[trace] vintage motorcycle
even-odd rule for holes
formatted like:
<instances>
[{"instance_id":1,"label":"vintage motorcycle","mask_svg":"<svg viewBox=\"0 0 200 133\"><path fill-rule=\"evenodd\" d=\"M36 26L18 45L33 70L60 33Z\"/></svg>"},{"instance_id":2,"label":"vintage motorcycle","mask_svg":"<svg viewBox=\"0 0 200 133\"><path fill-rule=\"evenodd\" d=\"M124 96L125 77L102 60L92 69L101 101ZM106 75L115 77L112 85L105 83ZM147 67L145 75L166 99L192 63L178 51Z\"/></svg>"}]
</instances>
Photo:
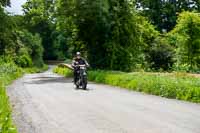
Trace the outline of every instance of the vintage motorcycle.
<instances>
[{"instance_id":1,"label":"vintage motorcycle","mask_svg":"<svg viewBox=\"0 0 200 133\"><path fill-rule=\"evenodd\" d=\"M81 88L82 89L86 90L87 88L87 66L85 65L79 65L75 66L78 67L77 75L78 73L77 78L77 80L75 84L77 89Z\"/></svg>"}]
</instances>

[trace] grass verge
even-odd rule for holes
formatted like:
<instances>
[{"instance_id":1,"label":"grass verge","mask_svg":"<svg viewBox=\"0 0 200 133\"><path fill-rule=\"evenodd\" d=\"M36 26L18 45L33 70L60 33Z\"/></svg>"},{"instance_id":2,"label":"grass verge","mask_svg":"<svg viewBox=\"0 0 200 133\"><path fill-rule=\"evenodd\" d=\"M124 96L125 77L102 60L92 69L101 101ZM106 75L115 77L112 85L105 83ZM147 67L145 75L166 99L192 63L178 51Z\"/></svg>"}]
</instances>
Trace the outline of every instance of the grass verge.
<instances>
[{"instance_id":1,"label":"grass verge","mask_svg":"<svg viewBox=\"0 0 200 133\"><path fill-rule=\"evenodd\" d=\"M72 70L68 69L69 68L59 67L55 67L53 70L53 72L64 76L69 77L73 76L73 74Z\"/></svg>"},{"instance_id":2,"label":"grass verge","mask_svg":"<svg viewBox=\"0 0 200 133\"><path fill-rule=\"evenodd\" d=\"M12 117L11 114L12 110L10 106L8 97L6 94L6 86L12 82L14 80L18 78L24 74L25 73L29 73L40 72L45 70L48 68L46 64L43 68L35 68L37 67L32 68L28 68L24 69L20 68L13 63L0 63L0 133L17 133L17 130L15 126L12 121Z\"/></svg>"},{"instance_id":3,"label":"grass verge","mask_svg":"<svg viewBox=\"0 0 200 133\"><path fill-rule=\"evenodd\" d=\"M120 72L104 71L98 70L100 71L89 71L88 78L91 81L98 82L96 83L101 83L124 88L131 90L142 92L163 97L176 99L188 101L198 103L200 103L200 78L184 73L172 73L168 74L162 73L148 73L144 72L126 73ZM72 76L72 71L66 68L56 67L53 72L63 75L68 76Z\"/></svg>"}]
</instances>

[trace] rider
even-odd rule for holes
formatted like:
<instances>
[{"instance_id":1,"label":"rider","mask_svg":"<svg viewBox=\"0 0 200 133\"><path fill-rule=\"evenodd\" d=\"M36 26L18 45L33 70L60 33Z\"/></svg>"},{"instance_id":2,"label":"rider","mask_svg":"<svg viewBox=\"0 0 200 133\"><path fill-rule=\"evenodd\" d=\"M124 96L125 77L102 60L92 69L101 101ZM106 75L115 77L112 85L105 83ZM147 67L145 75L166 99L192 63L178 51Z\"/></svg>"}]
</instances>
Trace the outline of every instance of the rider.
<instances>
[{"instance_id":1,"label":"rider","mask_svg":"<svg viewBox=\"0 0 200 133\"><path fill-rule=\"evenodd\" d=\"M89 67L89 65L87 61L83 58L81 57L81 53L79 52L77 52L75 57L74 58L72 62L72 66L74 69L74 83L76 83L78 76L79 67L76 66L80 65L86 65L86 67Z\"/></svg>"}]
</instances>

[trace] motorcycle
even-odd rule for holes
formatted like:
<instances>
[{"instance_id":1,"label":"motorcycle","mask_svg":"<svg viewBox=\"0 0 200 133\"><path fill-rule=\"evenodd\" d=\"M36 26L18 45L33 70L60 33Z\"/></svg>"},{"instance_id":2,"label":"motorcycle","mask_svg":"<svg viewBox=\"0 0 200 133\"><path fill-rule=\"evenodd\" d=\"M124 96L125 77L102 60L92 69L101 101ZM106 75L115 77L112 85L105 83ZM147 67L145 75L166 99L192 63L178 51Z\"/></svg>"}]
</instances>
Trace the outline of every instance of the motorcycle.
<instances>
[{"instance_id":1,"label":"motorcycle","mask_svg":"<svg viewBox=\"0 0 200 133\"><path fill-rule=\"evenodd\" d=\"M78 65L76 66L80 69L76 72L78 73L77 78L77 80L75 84L77 89L81 88L85 90L87 89L87 69L86 65Z\"/></svg>"}]
</instances>

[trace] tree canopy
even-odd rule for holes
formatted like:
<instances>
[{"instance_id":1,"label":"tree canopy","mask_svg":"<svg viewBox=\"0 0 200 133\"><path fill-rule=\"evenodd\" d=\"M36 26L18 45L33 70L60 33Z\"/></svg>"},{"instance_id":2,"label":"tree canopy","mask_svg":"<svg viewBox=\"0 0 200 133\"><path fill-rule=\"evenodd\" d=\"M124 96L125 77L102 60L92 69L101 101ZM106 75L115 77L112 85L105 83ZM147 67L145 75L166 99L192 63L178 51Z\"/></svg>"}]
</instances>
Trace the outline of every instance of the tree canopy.
<instances>
[{"instance_id":1,"label":"tree canopy","mask_svg":"<svg viewBox=\"0 0 200 133\"><path fill-rule=\"evenodd\" d=\"M44 60L63 60L73 58L75 52L80 51L86 59L88 59L93 69L101 69L127 71L132 71L140 69L148 70L178 70L179 67L188 66L188 71L192 70L199 71L199 50L200 44L199 39L200 35L199 30L199 24L200 0L182 0L178 1L174 0L116 0L34 0L28 0L23 6L24 14L11 16L4 11L4 7L9 6L11 1L5 0L1 0L0 15L1 22L0 29L0 55L16 55L20 57L16 60L25 60L24 55L28 63L29 57L34 65L41 61L43 57Z\"/></svg>"}]
</instances>

